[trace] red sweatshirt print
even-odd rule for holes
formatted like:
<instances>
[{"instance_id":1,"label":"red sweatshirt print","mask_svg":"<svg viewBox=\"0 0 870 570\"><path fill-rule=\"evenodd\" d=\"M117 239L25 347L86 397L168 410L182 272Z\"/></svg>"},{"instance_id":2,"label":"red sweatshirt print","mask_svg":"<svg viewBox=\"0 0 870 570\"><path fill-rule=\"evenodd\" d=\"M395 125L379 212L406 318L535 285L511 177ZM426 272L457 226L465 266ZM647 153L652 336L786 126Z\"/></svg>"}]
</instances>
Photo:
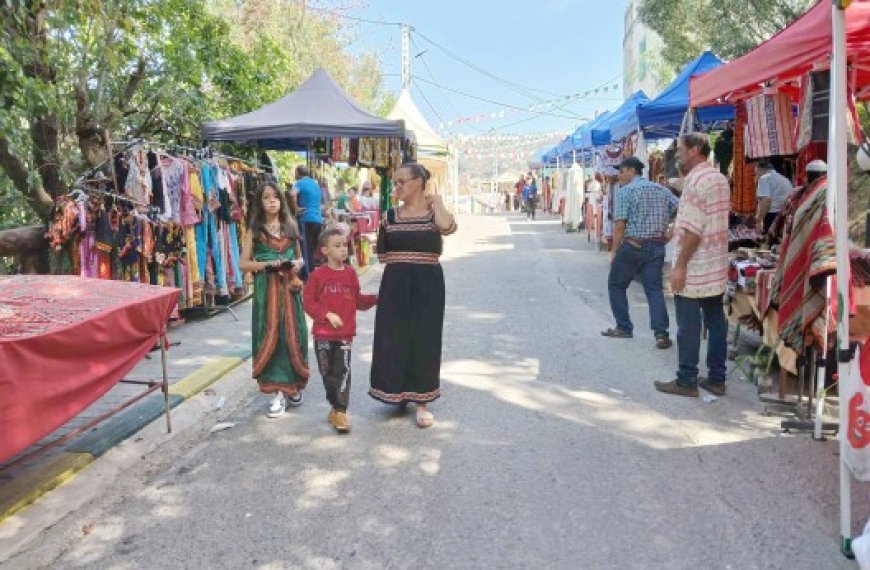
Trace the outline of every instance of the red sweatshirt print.
<instances>
[{"instance_id":1,"label":"red sweatshirt print","mask_svg":"<svg viewBox=\"0 0 870 570\"><path fill-rule=\"evenodd\" d=\"M361 294L357 273L352 267L346 266L340 271L324 265L319 267L309 276L303 292L303 303L305 312L313 319L313 335L316 340L352 340L356 334L356 310L368 310L377 304L377 296ZM343 324L342 328L334 329L325 316L330 312L339 316Z\"/></svg>"}]
</instances>

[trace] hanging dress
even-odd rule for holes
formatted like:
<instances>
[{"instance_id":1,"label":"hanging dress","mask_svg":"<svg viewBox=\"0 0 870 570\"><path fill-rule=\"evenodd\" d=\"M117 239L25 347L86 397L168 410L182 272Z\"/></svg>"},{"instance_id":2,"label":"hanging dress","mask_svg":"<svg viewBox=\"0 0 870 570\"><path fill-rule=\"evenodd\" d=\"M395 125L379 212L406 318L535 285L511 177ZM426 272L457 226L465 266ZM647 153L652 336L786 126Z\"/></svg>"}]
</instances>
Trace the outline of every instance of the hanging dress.
<instances>
[{"instance_id":1,"label":"hanging dress","mask_svg":"<svg viewBox=\"0 0 870 570\"><path fill-rule=\"evenodd\" d=\"M308 332L301 300L301 283L291 270L281 271L262 271L254 273L254 285L252 327L253 375L257 381L261 392L269 394L280 392L293 397L306 386L310 373L308 363ZM295 259L295 239L273 236L265 233L254 242L253 255L254 261L265 262Z\"/></svg>"},{"instance_id":2,"label":"hanging dress","mask_svg":"<svg viewBox=\"0 0 870 570\"><path fill-rule=\"evenodd\" d=\"M369 394L379 401L396 404L411 402L424 403L437 399L440 395L440 374L443 324L445 305L445 288L443 272L439 260L443 246L442 236L456 232L456 225L443 232L438 229L432 214L418 218L401 218L396 209L390 209L384 217L379 231L377 250L379 261L386 264L380 287L375 326Z\"/></svg>"}]
</instances>

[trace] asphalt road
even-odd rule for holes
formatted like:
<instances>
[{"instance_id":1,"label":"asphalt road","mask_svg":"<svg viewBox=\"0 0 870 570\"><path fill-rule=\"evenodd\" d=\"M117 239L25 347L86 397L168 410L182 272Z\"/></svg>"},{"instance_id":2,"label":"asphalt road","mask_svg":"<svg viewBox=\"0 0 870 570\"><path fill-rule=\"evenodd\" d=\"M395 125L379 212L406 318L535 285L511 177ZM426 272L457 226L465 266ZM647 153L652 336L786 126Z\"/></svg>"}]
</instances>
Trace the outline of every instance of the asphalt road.
<instances>
[{"instance_id":1,"label":"asphalt road","mask_svg":"<svg viewBox=\"0 0 870 570\"><path fill-rule=\"evenodd\" d=\"M832 569L856 567L838 554L836 443L815 443L805 435L780 435L777 419L762 416L754 387L734 380L728 396L712 403L657 394L652 380L672 378L677 350L656 351L639 287L631 295L637 333L633 340L603 339L598 332L611 324L606 299L607 254L594 252L584 236L565 234L555 222L528 223L519 216L465 217L444 258L448 296L441 400L432 406L437 425L428 431L415 428L412 414L398 413L365 395L374 312L360 314L360 334L355 346L351 413L355 428L349 436L336 436L326 423L327 408L319 378L312 378L304 406L275 421L264 417L266 398L257 394L252 380L224 413L237 427L210 435L213 418L207 418L107 482L102 497L71 513L9 564L16 568L503 568ZM857 512L869 515L866 486L856 488ZM240 336L250 323L238 323Z\"/></svg>"}]
</instances>

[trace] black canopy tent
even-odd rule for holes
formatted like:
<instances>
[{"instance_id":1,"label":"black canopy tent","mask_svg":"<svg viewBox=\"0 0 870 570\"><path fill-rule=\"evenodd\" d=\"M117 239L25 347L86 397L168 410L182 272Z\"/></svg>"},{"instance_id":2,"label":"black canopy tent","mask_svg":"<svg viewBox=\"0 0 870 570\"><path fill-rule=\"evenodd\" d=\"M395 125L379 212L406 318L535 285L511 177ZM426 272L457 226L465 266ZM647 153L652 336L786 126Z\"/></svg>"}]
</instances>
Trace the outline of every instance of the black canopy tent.
<instances>
[{"instance_id":1,"label":"black canopy tent","mask_svg":"<svg viewBox=\"0 0 870 570\"><path fill-rule=\"evenodd\" d=\"M252 144L264 149L273 150L306 151L311 140L318 138L348 137L393 138L406 139L408 135L403 120L386 120L367 113L334 81L324 69L317 69L299 88L282 98L249 113L230 118L205 123L202 128L203 139L210 141L228 141Z\"/></svg>"}]
</instances>

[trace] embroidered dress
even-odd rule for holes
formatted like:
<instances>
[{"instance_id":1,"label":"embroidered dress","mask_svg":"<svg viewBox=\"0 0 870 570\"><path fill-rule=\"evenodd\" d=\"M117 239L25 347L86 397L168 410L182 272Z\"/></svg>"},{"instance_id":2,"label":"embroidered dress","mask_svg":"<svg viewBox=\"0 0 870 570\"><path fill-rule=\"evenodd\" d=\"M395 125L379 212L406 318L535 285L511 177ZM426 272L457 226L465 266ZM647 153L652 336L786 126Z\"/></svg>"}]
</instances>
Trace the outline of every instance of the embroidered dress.
<instances>
[{"instance_id":1,"label":"embroidered dress","mask_svg":"<svg viewBox=\"0 0 870 570\"><path fill-rule=\"evenodd\" d=\"M440 397L440 373L445 294L444 276L439 260L443 245L442 234L437 227L431 214L421 218L402 218L395 209L390 209L382 221L379 233L377 250L380 262L387 264L381 283L375 325L370 396L385 403L430 402ZM445 236L456 231L455 225L444 233Z\"/></svg>"},{"instance_id":2,"label":"embroidered dress","mask_svg":"<svg viewBox=\"0 0 870 570\"><path fill-rule=\"evenodd\" d=\"M254 274L254 284L252 328L253 374L263 394L280 392L293 397L306 386L310 373L308 363L308 332L301 300L301 284L291 270L258 272ZM256 261L295 260L295 239L264 236L254 242L253 256Z\"/></svg>"}]
</instances>

